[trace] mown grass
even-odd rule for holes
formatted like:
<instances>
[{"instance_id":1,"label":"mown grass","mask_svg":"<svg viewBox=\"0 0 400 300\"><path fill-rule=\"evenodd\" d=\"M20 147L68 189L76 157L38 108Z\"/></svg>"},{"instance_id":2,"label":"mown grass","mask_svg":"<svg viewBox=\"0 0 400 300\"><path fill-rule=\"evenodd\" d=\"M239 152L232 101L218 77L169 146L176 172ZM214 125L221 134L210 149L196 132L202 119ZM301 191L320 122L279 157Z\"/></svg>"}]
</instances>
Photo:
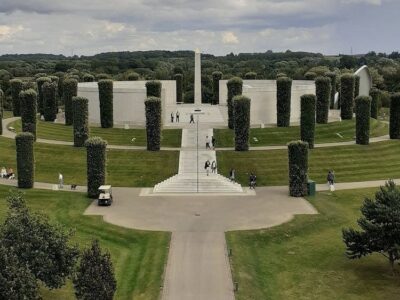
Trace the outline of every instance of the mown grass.
<instances>
[{"instance_id":1,"label":"mown grass","mask_svg":"<svg viewBox=\"0 0 400 300\"><path fill-rule=\"evenodd\" d=\"M398 140L375 143L366 146L355 145L313 149L309 153L309 178L314 180L318 183L325 183L328 170L334 169L337 182L346 182L372 180L395 178L400 178L400 144ZM257 176L257 185L284 185L288 184L288 161L287 150L274 150L272 151L249 151L245 152L225 151L217 151L217 158L219 171L226 176L231 168L235 168L238 181L244 185L248 185L248 172L254 172Z\"/></svg>"},{"instance_id":2,"label":"mown grass","mask_svg":"<svg viewBox=\"0 0 400 300\"><path fill-rule=\"evenodd\" d=\"M376 189L366 189L335 192L334 194L328 193L319 193L314 197L309 198L310 202L319 210L319 215L308 215L296 216L293 221L270 229L263 230L230 232L226 234L228 247L233 249L233 256L231 260L233 280L239 282L239 290L236 294L236 299L241 300L259 299L284 300L314 299L318 300L347 299L400 299L399 277L391 275L391 270L387 261L382 255L377 254L357 260L350 260L345 257L345 247L342 240L341 231L343 227L356 226L356 220L360 215L359 208L365 195L371 196Z\"/></svg>"},{"instance_id":3,"label":"mown grass","mask_svg":"<svg viewBox=\"0 0 400 300\"><path fill-rule=\"evenodd\" d=\"M62 224L67 228L76 230L72 241L78 243L81 248L87 247L92 239L99 239L101 247L110 251L115 270L117 282L117 290L115 299L158 299L162 282L163 271L167 258L170 234L166 232L150 232L127 229L105 223L100 216L84 216L83 212L91 202L83 194L77 193L43 191L39 190L25 190L26 199L32 210L42 212L49 216L52 221ZM70 280L66 286L60 289L50 291L44 288L40 291L44 299L75 299ZM4 220L7 205L5 199L10 187L0 186L0 223Z\"/></svg>"},{"instance_id":4,"label":"mown grass","mask_svg":"<svg viewBox=\"0 0 400 300\"><path fill-rule=\"evenodd\" d=\"M107 183L116 186L143 187L150 187L178 173L179 151L161 151L157 152L145 151L119 150L109 149L107 152ZM35 147L36 172L35 181L53 183L57 183L58 179L58 173L61 172L64 176L64 180L66 184L71 184L86 185L86 148L75 148L71 146L65 146L37 143L36 142ZM11 167L16 171L16 161L15 140L0 137L0 166Z\"/></svg>"},{"instance_id":5,"label":"mown grass","mask_svg":"<svg viewBox=\"0 0 400 300\"><path fill-rule=\"evenodd\" d=\"M252 147L261 146L284 145L291 141L300 139L300 127L298 126L284 128L280 127L262 128L251 128L250 133L250 144ZM349 141L353 140L355 133L355 120L345 120L341 122L335 122L327 124L316 124L315 143L317 144ZM217 147L234 147L234 134L233 130L225 129L215 129L214 133L217 143ZM371 119L370 127L370 136L373 137L387 135L388 133L388 126L386 123Z\"/></svg>"},{"instance_id":6,"label":"mown grass","mask_svg":"<svg viewBox=\"0 0 400 300\"><path fill-rule=\"evenodd\" d=\"M147 141L145 129L133 129L111 128L90 127L90 136L98 136L103 138L111 145L143 146L146 146ZM73 127L55 123L38 120L37 127L37 134L38 138L44 139L73 142ZM181 147L181 129L167 129L162 131L162 139L161 143L162 147ZM11 123L10 126L15 128L16 132L21 132L21 120L18 120Z\"/></svg>"}]
</instances>

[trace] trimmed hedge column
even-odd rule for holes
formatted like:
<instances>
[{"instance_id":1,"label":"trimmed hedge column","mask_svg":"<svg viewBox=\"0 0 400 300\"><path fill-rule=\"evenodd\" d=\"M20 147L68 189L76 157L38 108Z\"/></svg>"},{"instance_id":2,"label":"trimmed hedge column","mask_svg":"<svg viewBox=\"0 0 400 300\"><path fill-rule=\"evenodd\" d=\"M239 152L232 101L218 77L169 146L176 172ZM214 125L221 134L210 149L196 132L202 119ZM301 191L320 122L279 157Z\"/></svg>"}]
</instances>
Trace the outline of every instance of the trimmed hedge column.
<instances>
[{"instance_id":1,"label":"trimmed hedge column","mask_svg":"<svg viewBox=\"0 0 400 300\"><path fill-rule=\"evenodd\" d=\"M222 73L218 71L216 71L212 73L213 83L212 89L213 91L213 104L219 104L219 82L222 78Z\"/></svg>"},{"instance_id":2,"label":"trimmed hedge column","mask_svg":"<svg viewBox=\"0 0 400 300\"><path fill-rule=\"evenodd\" d=\"M150 97L145 101L146 121L147 147L147 150L152 151L159 151L161 142L161 100L156 97Z\"/></svg>"},{"instance_id":3,"label":"trimmed hedge column","mask_svg":"<svg viewBox=\"0 0 400 300\"><path fill-rule=\"evenodd\" d=\"M291 98L292 79L285 77L281 77L276 80L277 88L277 127L289 127L290 125Z\"/></svg>"},{"instance_id":4,"label":"trimmed hedge column","mask_svg":"<svg viewBox=\"0 0 400 300\"><path fill-rule=\"evenodd\" d=\"M178 103L182 103L183 101L183 75L181 74L176 74L175 73L174 78L176 82L176 102Z\"/></svg>"},{"instance_id":5,"label":"trimmed hedge column","mask_svg":"<svg viewBox=\"0 0 400 300\"><path fill-rule=\"evenodd\" d=\"M77 95L78 80L71 78L68 78L63 81L63 100L65 107L65 125L72 125L73 123L72 97L78 96Z\"/></svg>"},{"instance_id":6,"label":"trimmed hedge column","mask_svg":"<svg viewBox=\"0 0 400 300\"><path fill-rule=\"evenodd\" d=\"M33 148L34 140L34 136L30 133L26 132L24 133L20 133L15 137L16 143L16 151L18 186L20 188L32 188L34 184L35 161L34 156L34 146Z\"/></svg>"},{"instance_id":7,"label":"trimmed hedge column","mask_svg":"<svg viewBox=\"0 0 400 300\"><path fill-rule=\"evenodd\" d=\"M113 121L113 81L111 80L100 80L98 83L99 98L100 106L100 113L101 127L104 128L112 128L114 124Z\"/></svg>"},{"instance_id":8,"label":"trimmed hedge column","mask_svg":"<svg viewBox=\"0 0 400 300\"><path fill-rule=\"evenodd\" d=\"M74 97L72 101L73 105L73 120L74 142L74 147L83 147L86 141L89 137L88 111L88 99L81 97Z\"/></svg>"},{"instance_id":9,"label":"trimmed hedge column","mask_svg":"<svg viewBox=\"0 0 400 300\"><path fill-rule=\"evenodd\" d=\"M36 80L37 84L38 92L38 113L39 111L40 115L44 115L44 104L42 87L44 83L49 82L47 83L51 83L51 79L48 77L41 77Z\"/></svg>"},{"instance_id":10,"label":"trimmed hedge column","mask_svg":"<svg viewBox=\"0 0 400 300\"><path fill-rule=\"evenodd\" d=\"M389 131L390 139L400 139L400 93L396 93L392 95L391 94L390 109L390 124Z\"/></svg>"},{"instance_id":11,"label":"trimmed hedge column","mask_svg":"<svg viewBox=\"0 0 400 300\"><path fill-rule=\"evenodd\" d=\"M146 82L146 92L147 98L152 97L162 98L161 97L161 93L162 85L160 81L154 80L152 81L150 81Z\"/></svg>"},{"instance_id":12,"label":"trimmed hedge column","mask_svg":"<svg viewBox=\"0 0 400 300\"><path fill-rule=\"evenodd\" d=\"M57 96L57 84L56 82L48 83L50 82L45 82L42 86L43 99L44 113L44 117L45 121L49 121L54 122L58 108L56 94Z\"/></svg>"},{"instance_id":13,"label":"trimmed hedge column","mask_svg":"<svg viewBox=\"0 0 400 300\"><path fill-rule=\"evenodd\" d=\"M235 151L249 151L249 142L250 120L250 111L251 99L245 96L240 95L233 98L234 108L234 116L235 146Z\"/></svg>"},{"instance_id":14,"label":"trimmed hedge column","mask_svg":"<svg viewBox=\"0 0 400 300\"><path fill-rule=\"evenodd\" d=\"M330 109L334 109L335 95L337 91L336 89L337 81L337 74L334 72L329 72L324 75L328 77L329 77L331 81L331 86L330 103Z\"/></svg>"},{"instance_id":15,"label":"trimmed hedge column","mask_svg":"<svg viewBox=\"0 0 400 300\"><path fill-rule=\"evenodd\" d=\"M314 149L315 126L316 102L316 96L312 94L307 94L302 96L301 97L301 109L300 126L300 130L301 140L308 143L310 149Z\"/></svg>"},{"instance_id":16,"label":"trimmed hedge column","mask_svg":"<svg viewBox=\"0 0 400 300\"><path fill-rule=\"evenodd\" d=\"M4 113L3 109L4 101L4 93L0 88L0 134L1 136L3 132L2 130L3 126L2 125L2 121Z\"/></svg>"},{"instance_id":17,"label":"trimmed hedge column","mask_svg":"<svg viewBox=\"0 0 400 300\"><path fill-rule=\"evenodd\" d=\"M13 79L9 81L11 82L10 83L11 94L12 100L13 116L16 117L21 115L20 108L20 103L19 94L23 89L23 83L21 80L17 79Z\"/></svg>"},{"instance_id":18,"label":"trimmed hedge column","mask_svg":"<svg viewBox=\"0 0 400 300\"><path fill-rule=\"evenodd\" d=\"M308 143L301 141L293 141L288 144L289 173L289 192L290 196L295 197L302 197L307 195L308 169Z\"/></svg>"},{"instance_id":19,"label":"trimmed hedge column","mask_svg":"<svg viewBox=\"0 0 400 300\"><path fill-rule=\"evenodd\" d=\"M350 74L343 74L340 79L341 83L340 101L341 103L341 118L344 120L348 119L351 120L353 116L353 108L355 84L355 76Z\"/></svg>"},{"instance_id":20,"label":"trimmed hedge column","mask_svg":"<svg viewBox=\"0 0 400 300\"><path fill-rule=\"evenodd\" d=\"M372 100L371 103L371 118L378 119L379 106L381 94L381 92L380 90L376 88L372 88L370 91L370 96Z\"/></svg>"},{"instance_id":21,"label":"trimmed hedge column","mask_svg":"<svg viewBox=\"0 0 400 300\"><path fill-rule=\"evenodd\" d=\"M317 102L316 107L316 123L321 124L327 124L328 122L329 110L329 106L331 94L331 81L329 77L319 77L315 79L316 91Z\"/></svg>"},{"instance_id":22,"label":"trimmed hedge column","mask_svg":"<svg viewBox=\"0 0 400 300\"><path fill-rule=\"evenodd\" d=\"M227 91L228 95L227 96L228 116L228 125L229 129L234 129L234 115L233 98L236 96L242 95L243 83L242 79L238 77L234 77L227 81Z\"/></svg>"},{"instance_id":23,"label":"trimmed hedge column","mask_svg":"<svg viewBox=\"0 0 400 300\"><path fill-rule=\"evenodd\" d=\"M98 188L106 183L106 160L107 162L106 150L107 142L99 137L94 137L87 140L85 144L87 151L87 181L88 197L93 198L97 198L99 194Z\"/></svg>"},{"instance_id":24,"label":"trimmed hedge column","mask_svg":"<svg viewBox=\"0 0 400 300\"><path fill-rule=\"evenodd\" d=\"M20 92L21 115L22 131L25 132L29 132L33 134L35 141L36 139L37 107L37 93L33 89L30 89Z\"/></svg>"},{"instance_id":25,"label":"trimmed hedge column","mask_svg":"<svg viewBox=\"0 0 400 300\"><path fill-rule=\"evenodd\" d=\"M365 145L369 145L370 122L371 100L370 96L360 96L355 99L356 109L356 144Z\"/></svg>"},{"instance_id":26,"label":"trimmed hedge column","mask_svg":"<svg viewBox=\"0 0 400 300\"><path fill-rule=\"evenodd\" d=\"M95 77L91 74L84 74L83 77L83 82L93 82L95 81Z\"/></svg>"}]
</instances>

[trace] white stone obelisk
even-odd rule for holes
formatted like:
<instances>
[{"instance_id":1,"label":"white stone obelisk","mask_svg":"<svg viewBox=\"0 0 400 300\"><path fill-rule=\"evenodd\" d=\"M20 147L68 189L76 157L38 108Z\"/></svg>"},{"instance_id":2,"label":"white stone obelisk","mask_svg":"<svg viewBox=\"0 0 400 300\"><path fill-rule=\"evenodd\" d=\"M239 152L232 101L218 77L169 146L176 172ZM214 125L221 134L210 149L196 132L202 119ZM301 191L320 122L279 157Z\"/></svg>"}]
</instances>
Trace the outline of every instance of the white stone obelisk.
<instances>
[{"instance_id":1,"label":"white stone obelisk","mask_svg":"<svg viewBox=\"0 0 400 300\"><path fill-rule=\"evenodd\" d=\"M194 92L194 102L196 105L200 105L202 102L202 98L201 79L201 53L199 49L196 49L195 52L195 73Z\"/></svg>"}]
</instances>

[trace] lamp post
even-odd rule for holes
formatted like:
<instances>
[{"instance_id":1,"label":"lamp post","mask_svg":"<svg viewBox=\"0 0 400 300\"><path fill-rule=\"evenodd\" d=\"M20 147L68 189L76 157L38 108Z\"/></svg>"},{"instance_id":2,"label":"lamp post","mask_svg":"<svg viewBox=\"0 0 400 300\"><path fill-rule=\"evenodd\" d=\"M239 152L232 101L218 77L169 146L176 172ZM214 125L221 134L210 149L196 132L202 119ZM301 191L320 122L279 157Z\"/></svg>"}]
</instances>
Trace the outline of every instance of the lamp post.
<instances>
[{"instance_id":1,"label":"lamp post","mask_svg":"<svg viewBox=\"0 0 400 300\"><path fill-rule=\"evenodd\" d=\"M196 115L196 150L196 192L199 193L199 116L205 113L200 110L202 109L195 109L192 114L195 115Z\"/></svg>"}]
</instances>

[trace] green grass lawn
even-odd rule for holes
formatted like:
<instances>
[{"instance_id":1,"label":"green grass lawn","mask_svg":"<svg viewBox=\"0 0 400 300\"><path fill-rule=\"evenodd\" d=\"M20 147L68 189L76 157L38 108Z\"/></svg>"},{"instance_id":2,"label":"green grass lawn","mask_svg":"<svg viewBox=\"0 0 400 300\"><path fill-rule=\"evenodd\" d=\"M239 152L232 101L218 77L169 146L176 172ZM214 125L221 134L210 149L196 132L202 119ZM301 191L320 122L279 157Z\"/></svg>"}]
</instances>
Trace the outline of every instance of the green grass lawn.
<instances>
[{"instance_id":1,"label":"green grass lawn","mask_svg":"<svg viewBox=\"0 0 400 300\"><path fill-rule=\"evenodd\" d=\"M391 276L391 271L388 261L381 255L377 254L357 260L350 260L345 257L345 246L342 240L341 231L343 227L356 226L356 220L360 215L359 208L365 195L371 196L376 189L363 190L338 191L333 194L327 193L318 193L316 197L310 197L310 201L319 211L319 215L311 215L296 216L293 221L270 229L263 230L230 232L226 234L228 247L233 249L231 264L233 272L233 280L239 282L239 290L236 296L237 300L263 299L302 300L363 299L400 299L399 278Z\"/></svg>"},{"instance_id":2,"label":"green grass lawn","mask_svg":"<svg viewBox=\"0 0 400 300\"><path fill-rule=\"evenodd\" d=\"M150 187L162 181L178 172L179 157L179 151L160 151L156 152L146 151L119 150L107 149L107 155L108 159L107 166L107 183L116 186L145 187ZM75 148L71 146L65 146L37 143L36 142L35 147L36 171L35 181L57 183L58 179L58 172L62 172L66 184L74 183L80 185L86 185L86 148ZM15 140L0 137L0 166L11 167L16 171L16 163Z\"/></svg>"},{"instance_id":3,"label":"green grass lawn","mask_svg":"<svg viewBox=\"0 0 400 300\"><path fill-rule=\"evenodd\" d=\"M106 140L111 145L145 146L147 142L145 129L133 129L111 128L106 129L98 127L90 127L90 136L99 136ZM73 142L73 127L55 123L42 121L38 120L37 127L37 134L38 138ZM162 131L162 136L161 147L181 147L181 129L167 129ZM21 120L16 121L11 123L10 126L15 128L17 132L21 132ZM135 141L132 141L133 137Z\"/></svg>"},{"instance_id":4,"label":"green grass lawn","mask_svg":"<svg viewBox=\"0 0 400 300\"><path fill-rule=\"evenodd\" d=\"M110 251L114 265L117 282L117 291L115 299L159 299L160 288L164 268L167 258L170 234L165 232L150 232L127 229L105 223L100 216L84 216L83 212L91 202L83 194L75 193L34 190L24 190L29 206L35 211L39 211L48 215L52 220L75 230L74 242L78 242L81 248L89 245L91 240L95 238L99 239L101 247ZM42 288L43 299L75 299L71 282L69 281L67 285L61 289L50 291ZM0 222L4 220L6 209L5 197L10 187L0 186Z\"/></svg>"},{"instance_id":5,"label":"green grass lawn","mask_svg":"<svg viewBox=\"0 0 400 300\"><path fill-rule=\"evenodd\" d=\"M294 126L285 128L281 127L261 128L252 128L250 131L250 145L254 147L257 146L285 145L289 142L300 138L300 126ZM328 143L350 141L355 137L355 120L345 120L341 122L335 122L327 124L316 124L315 143ZM234 147L234 134L233 130L225 129L215 129L214 133L217 143L217 147ZM371 129L370 136L373 137L387 135L388 133L388 126L386 123L371 119ZM342 136L340 137L337 133L338 133ZM253 139L256 138L257 142Z\"/></svg>"},{"instance_id":6,"label":"green grass lawn","mask_svg":"<svg viewBox=\"0 0 400 300\"><path fill-rule=\"evenodd\" d=\"M372 180L395 178L400 178L400 145L398 140L376 143L365 146L355 145L313 149L309 153L309 178L314 180L318 183L325 183L328 170L334 169L337 182L346 182ZM288 163L287 150L274 150L272 151L249 151L245 152L227 151L218 151L217 154L219 172L227 176L230 168L235 168L238 181L244 185L248 185L248 173L252 171L257 175L257 185L288 185Z\"/></svg>"}]
</instances>

